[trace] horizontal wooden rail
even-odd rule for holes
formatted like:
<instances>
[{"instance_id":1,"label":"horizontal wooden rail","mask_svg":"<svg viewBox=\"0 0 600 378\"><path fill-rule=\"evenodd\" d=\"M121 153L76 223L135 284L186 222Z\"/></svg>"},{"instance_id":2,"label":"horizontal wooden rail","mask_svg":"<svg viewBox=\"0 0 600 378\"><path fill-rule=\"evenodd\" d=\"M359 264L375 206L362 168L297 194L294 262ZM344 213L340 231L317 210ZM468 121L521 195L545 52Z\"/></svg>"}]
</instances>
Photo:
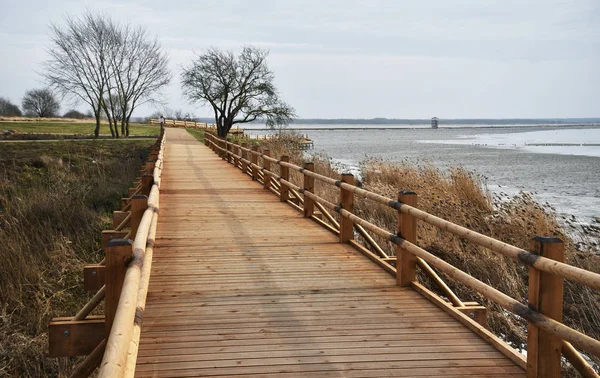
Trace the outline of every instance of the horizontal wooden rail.
<instances>
[{"instance_id":1,"label":"horizontal wooden rail","mask_svg":"<svg viewBox=\"0 0 600 378\"><path fill-rule=\"evenodd\" d=\"M448 263L405 239L399 234L389 232L355 215L341 206L330 202L294 184L286 177L279 176L270 170L246 160L247 164L260 171L274 183L281 183L281 190L292 191L302 194L305 202L309 199L340 231L340 226L325 209L329 209L339 213L342 219L347 219L360 227L357 231L365 237L366 229L389 241L416 257L414 263L419 265L426 274L433 278L454 305L464 310L468 308L441 280L432 267L437 269L498 304L507 310L527 320L530 325L538 328L549 335L553 335L563 340L563 353L584 376L591 368L570 344L600 357L600 341L594 339L562 324L561 319L556 320L526 305L460 270ZM294 170L317 180L384 205L406 215L432 225L492 251L514 259L528 266L536 272L546 273L581 283L593 289L600 289L600 274L575 267L557 260L530 252L460 226L425 212L398 200L391 199L333 178L327 177L285 161L276 159L258 152L209 135L207 144L216 152L244 161L246 152L262 158L264 162L274 163L282 168ZM378 256L368 252L376 259L383 263L389 264L392 259L388 257ZM315 219L326 225L321 219L310 216ZM350 243L356 246L356 242L350 239ZM232 151L241 151L239 156ZM377 247L373 248L381 255Z\"/></svg>"},{"instance_id":2,"label":"horizontal wooden rail","mask_svg":"<svg viewBox=\"0 0 600 378\"><path fill-rule=\"evenodd\" d=\"M137 299L136 311L133 331L133 335L130 342L124 377L134 377L136 364L141 333L141 328L148 290L151 272L154 242L156 235L158 219L158 210L152 214L153 215L144 256L145 260L142 269ZM157 197L155 205L157 209L159 208L158 202L159 198Z\"/></svg>"},{"instance_id":3,"label":"horizontal wooden rail","mask_svg":"<svg viewBox=\"0 0 600 378\"><path fill-rule=\"evenodd\" d=\"M181 120L165 119L163 123L167 126L176 126L191 127L205 129L211 129L216 130L216 125L207 123L194 121L190 120ZM160 123L159 119L150 119L150 124L158 124Z\"/></svg>"},{"instance_id":4,"label":"horizontal wooden rail","mask_svg":"<svg viewBox=\"0 0 600 378\"><path fill-rule=\"evenodd\" d=\"M398 201L343 182L311 171L306 170L302 167L266 156L259 152L244 148L240 149L251 152L281 166L295 170L327 184L339 187L391 208L413 216L418 219L495 252L514 259L542 271L554 274L573 281L578 282L595 289L600 290L600 274L576 267L571 265L535 255L530 252L468 229ZM216 145L217 150L222 148Z\"/></svg>"},{"instance_id":5,"label":"horizontal wooden rail","mask_svg":"<svg viewBox=\"0 0 600 378\"><path fill-rule=\"evenodd\" d=\"M140 303L145 304L145 295L149 278L149 269L151 265L151 257L146 256L146 252L153 247L159 206L159 198L164 150L166 139L163 133L158 154L153 171L153 183L147 200L148 204L142 216L136 232L133 247L133 258L127 267L113 323L107 341L98 376L102 378L130 376L131 365L135 366L137 355L137 345L139 341L139 327L141 323Z\"/></svg>"},{"instance_id":6,"label":"horizontal wooden rail","mask_svg":"<svg viewBox=\"0 0 600 378\"><path fill-rule=\"evenodd\" d=\"M158 207L158 198L161 178L165 139L163 129L156 141L151 147L145 163L140 170L140 174L128 191L128 198L121 198L121 211L113 211L113 230L103 230L101 236L101 245L105 252L105 258L99 263L84 266L84 289L95 292L94 296L72 317L53 318L49 325L49 356L54 357L88 356L73 372L70 377L88 377L104 359L103 376L120 376L116 370L110 370L113 365L120 366L120 356L127 356L127 348L122 348L118 345L134 325L127 321L130 293L135 286L135 271L143 264L143 253L139 244L147 245L148 241L145 235L152 226L144 215L150 212L153 217L155 226ZM91 314L104 299L104 315L91 315ZM132 235L137 235L136 242L129 240ZM149 267L151 262L144 265Z\"/></svg>"},{"instance_id":7,"label":"horizontal wooden rail","mask_svg":"<svg viewBox=\"0 0 600 378\"><path fill-rule=\"evenodd\" d=\"M306 196L337 212L342 216L347 218L404 249L460 282L476 291L510 311L526 319L547 332L554 334L591 353L600 356L600 341L594 339L549 318L505 294L460 270L423 249L407 241L395 234L385 230L341 208L309 192L303 192ZM279 180L283 184L304 191L295 185L285 180Z\"/></svg>"}]
</instances>

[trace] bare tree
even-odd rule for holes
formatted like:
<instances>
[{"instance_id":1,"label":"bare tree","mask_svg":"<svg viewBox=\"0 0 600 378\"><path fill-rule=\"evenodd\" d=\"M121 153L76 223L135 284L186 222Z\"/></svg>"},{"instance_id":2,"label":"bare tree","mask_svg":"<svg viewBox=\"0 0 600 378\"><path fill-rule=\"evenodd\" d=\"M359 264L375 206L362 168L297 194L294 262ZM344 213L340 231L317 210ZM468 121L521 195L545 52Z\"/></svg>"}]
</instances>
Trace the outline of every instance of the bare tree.
<instances>
[{"instance_id":1,"label":"bare tree","mask_svg":"<svg viewBox=\"0 0 600 378\"><path fill-rule=\"evenodd\" d=\"M103 109L110 121L110 125L112 136L118 136L118 131L113 130L115 109L119 108L122 115L118 120L121 124L122 134L129 135L129 120L136 107L149 101L155 101L157 92L170 82L171 75L168 69L168 60L166 54L162 53L158 41L149 38L145 28L118 24L106 16L98 14L88 13L79 19L66 18L66 25L64 29L53 24L51 31L52 48L48 49L51 59L46 62L45 76L50 85L55 88L62 94L83 101L91 106L96 122L95 136L99 135L101 113Z\"/></svg>"},{"instance_id":2,"label":"bare tree","mask_svg":"<svg viewBox=\"0 0 600 378\"><path fill-rule=\"evenodd\" d=\"M22 116L22 113L18 106L12 103L9 99L2 97L0 97L0 116L13 117L18 117Z\"/></svg>"},{"instance_id":3,"label":"bare tree","mask_svg":"<svg viewBox=\"0 0 600 378\"><path fill-rule=\"evenodd\" d=\"M168 67L168 56L162 52L160 44L157 39L151 39L144 27L132 27L127 25L115 31L117 48L113 49L110 59L111 67L115 79L111 81L111 86L116 92L122 114L121 125L122 134L129 136L129 122L134 109L138 106L150 102L159 102L155 95L169 83L172 77Z\"/></svg>"},{"instance_id":4,"label":"bare tree","mask_svg":"<svg viewBox=\"0 0 600 378\"><path fill-rule=\"evenodd\" d=\"M67 17L64 29L56 25L51 25L51 37L52 45L47 51L51 59L45 63L45 76L49 84L56 89L63 95L83 101L92 107L93 114L96 120L94 135L98 137L100 129L100 119L102 100L107 89L107 66L106 57L109 51L109 44L112 40L109 24L111 21L105 16L88 13L78 20Z\"/></svg>"},{"instance_id":5,"label":"bare tree","mask_svg":"<svg viewBox=\"0 0 600 378\"><path fill-rule=\"evenodd\" d=\"M268 126L273 127L281 125L286 125L294 119L295 113L294 109L280 99L277 90L273 84L274 75L268 68L266 63L267 51L252 47L244 47L237 57L231 52L213 48L202 54L198 55L189 67L183 69L181 78L184 95L191 101L210 105L213 109L219 136L225 137L233 125L258 120L265 120Z\"/></svg>"},{"instance_id":6,"label":"bare tree","mask_svg":"<svg viewBox=\"0 0 600 378\"><path fill-rule=\"evenodd\" d=\"M55 116L58 114L60 107L59 103L52 91L46 88L47 89L36 89L27 91L22 101L22 107L24 111L32 113L39 117L46 118Z\"/></svg>"}]
</instances>

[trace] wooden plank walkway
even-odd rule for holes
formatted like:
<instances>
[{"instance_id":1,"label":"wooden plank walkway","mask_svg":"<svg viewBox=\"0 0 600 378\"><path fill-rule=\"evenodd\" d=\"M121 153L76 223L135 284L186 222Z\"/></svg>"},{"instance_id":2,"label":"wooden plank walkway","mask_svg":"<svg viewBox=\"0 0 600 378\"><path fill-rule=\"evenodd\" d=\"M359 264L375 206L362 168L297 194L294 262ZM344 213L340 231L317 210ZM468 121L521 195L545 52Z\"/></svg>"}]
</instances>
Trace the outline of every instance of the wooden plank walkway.
<instances>
[{"instance_id":1,"label":"wooden plank walkway","mask_svg":"<svg viewBox=\"0 0 600 378\"><path fill-rule=\"evenodd\" d=\"M321 377L449 376L525 376L522 369L443 311L411 289L398 289L393 278L350 246L339 244L335 236L297 212L225 162L183 130L167 128L167 145L162 182L158 231L147 304L143 322L136 377L227 376L278 377L316 376Z\"/></svg>"}]
</instances>

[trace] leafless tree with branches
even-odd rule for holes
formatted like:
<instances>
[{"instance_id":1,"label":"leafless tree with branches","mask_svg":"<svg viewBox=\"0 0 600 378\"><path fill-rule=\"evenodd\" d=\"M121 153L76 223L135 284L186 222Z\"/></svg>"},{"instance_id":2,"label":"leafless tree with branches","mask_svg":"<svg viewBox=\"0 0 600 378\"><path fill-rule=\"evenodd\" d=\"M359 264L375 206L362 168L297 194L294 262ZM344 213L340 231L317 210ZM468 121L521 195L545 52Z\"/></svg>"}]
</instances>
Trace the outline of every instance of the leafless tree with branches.
<instances>
[{"instance_id":1,"label":"leafless tree with branches","mask_svg":"<svg viewBox=\"0 0 600 378\"><path fill-rule=\"evenodd\" d=\"M114 74L114 87L120 101L122 117L122 132L129 136L129 121L134 110L138 106L150 102L157 102L157 98L152 96L168 84L172 78L168 68L168 56L162 52L160 44L157 39L151 39L145 28L126 25L118 30L117 35L118 48L114 49L110 60L112 70Z\"/></svg>"},{"instance_id":2,"label":"leafless tree with branches","mask_svg":"<svg viewBox=\"0 0 600 378\"><path fill-rule=\"evenodd\" d=\"M22 107L25 112L29 112L43 118L53 117L59 114L60 104L50 89L44 88L46 89L36 89L27 91L24 96L22 102Z\"/></svg>"},{"instance_id":3,"label":"leafless tree with branches","mask_svg":"<svg viewBox=\"0 0 600 378\"><path fill-rule=\"evenodd\" d=\"M269 52L250 46L243 48L237 57L231 52L212 48L202 54L198 55L189 67L184 68L181 74L181 78L184 95L191 101L210 105L213 109L219 136L225 137L233 125L251 122L257 120L265 120L268 126L273 127L289 124L295 116L295 110L279 98L278 92L274 85L274 74L267 68L266 60Z\"/></svg>"},{"instance_id":4,"label":"leafless tree with branches","mask_svg":"<svg viewBox=\"0 0 600 378\"><path fill-rule=\"evenodd\" d=\"M95 136L99 135L101 111L105 112L110 121L111 134L116 137L119 135L115 121L116 108L122 116L117 119L121 125L121 135L129 135L129 120L136 107L147 102L158 100L158 92L171 81L171 74L168 69L168 57L161 49L159 40L150 38L145 28L118 24L105 15L91 13L87 13L78 19L66 18L66 26L62 28L52 24L51 35L52 46L48 51L51 58L45 64L45 76L50 85L58 90L62 95L83 101L91 106L96 120Z\"/></svg>"},{"instance_id":5,"label":"leafless tree with branches","mask_svg":"<svg viewBox=\"0 0 600 378\"><path fill-rule=\"evenodd\" d=\"M64 29L55 24L51 26L51 39L52 45L47 51L51 58L45 64L45 76L49 84L56 89L64 96L72 97L83 101L91 106L96 120L95 136L99 136L102 100L107 89L107 75L108 69L106 58L108 54L111 38L108 24L110 20L105 16L88 13L78 20L66 16Z\"/></svg>"}]
</instances>

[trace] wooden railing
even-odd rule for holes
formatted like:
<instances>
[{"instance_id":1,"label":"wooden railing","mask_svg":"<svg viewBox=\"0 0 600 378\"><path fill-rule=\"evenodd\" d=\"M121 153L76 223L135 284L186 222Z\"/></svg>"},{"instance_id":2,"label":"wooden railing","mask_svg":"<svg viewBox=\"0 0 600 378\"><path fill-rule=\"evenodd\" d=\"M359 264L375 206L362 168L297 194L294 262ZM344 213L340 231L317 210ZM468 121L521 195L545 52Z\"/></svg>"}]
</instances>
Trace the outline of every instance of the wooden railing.
<instances>
[{"instance_id":1,"label":"wooden railing","mask_svg":"<svg viewBox=\"0 0 600 378\"><path fill-rule=\"evenodd\" d=\"M193 121L175 120L165 119L165 126L174 127L183 127L187 128L200 129L215 133L217 132L217 128L216 124L212 124ZM245 135L245 130L239 127L235 127L230 129L228 133L231 135ZM159 119L150 119L150 124L159 124Z\"/></svg>"},{"instance_id":2,"label":"wooden railing","mask_svg":"<svg viewBox=\"0 0 600 378\"><path fill-rule=\"evenodd\" d=\"M216 125L212 124L194 121L165 119L165 126L178 127L192 128L199 129L209 129L216 130ZM160 124L159 119L150 119L150 124Z\"/></svg>"},{"instance_id":3,"label":"wooden railing","mask_svg":"<svg viewBox=\"0 0 600 378\"><path fill-rule=\"evenodd\" d=\"M264 134L258 135L252 134L254 135L248 135L249 140L250 139L257 140L267 140L276 139L278 136L278 134ZM302 139L309 140L308 134L298 134L298 137Z\"/></svg>"},{"instance_id":4,"label":"wooden railing","mask_svg":"<svg viewBox=\"0 0 600 378\"><path fill-rule=\"evenodd\" d=\"M123 198L121 211L115 211L113 215L113 230L102 231L101 245L105 252L105 259L98 264L88 265L84 267L84 286L87 291L97 291L92 299L73 317L53 319L49 326L49 348L51 357L62 357L87 355L86 359L76 368L70 377L87 377L100 365L99 377L111 377L134 376L141 322L144 309L152 259L153 247L158 217L160 187L165 139L162 132L157 141L151 148L146 162L140 171L140 175L133 187L129 189L129 197ZM104 315L90 315L104 299L105 305Z\"/></svg>"},{"instance_id":5,"label":"wooden railing","mask_svg":"<svg viewBox=\"0 0 600 378\"><path fill-rule=\"evenodd\" d=\"M532 239L530 252L455 224L418 209L416 192L400 191L397 198L392 199L355 186L353 175L343 173L338 180L314 172L314 164L309 162L302 167L289 163L289 156L282 156L278 159L271 157L269 150L258 151L258 147L248 148L245 144L239 145L207 133L204 141L213 151L279 197L281 202L285 202L337 235L340 241L352 245L395 277L399 286L413 288L481 336L522 367L527 369L528 377L560 377L562 355L586 378L599 376L575 347L600 358L600 341L562 324L563 278L575 281L600 291L600 274L563 263L564 246L562 240L552 237L536 237ZM524 304L462 271L417 245L417 221L422 221L494 252L518 261L529 267L529 289L528 304ZM528 321L527 359L499 339L483 326L470 320L479 318L480 323L485 324L485 308L474 303L462 302L435 272L434 268L470 288L509 311ZM352 210L355 194L397 211L397 229L391 232L355 215ZM339 204L332 203L314 194L315 180L339 189ZM416 266L434 281L450 304L417 282ZM396 245L395 256L388 255L367 232L368 231ZM294 185L290 179L290 170L299 172L303 178L303 186ZM367 245L362 245L354 239L355 232L363 237ZM279 175L272 170L273 165L279 166ZM330 211L339 214L339 223Z\"/></svg>"}]
</instances>

